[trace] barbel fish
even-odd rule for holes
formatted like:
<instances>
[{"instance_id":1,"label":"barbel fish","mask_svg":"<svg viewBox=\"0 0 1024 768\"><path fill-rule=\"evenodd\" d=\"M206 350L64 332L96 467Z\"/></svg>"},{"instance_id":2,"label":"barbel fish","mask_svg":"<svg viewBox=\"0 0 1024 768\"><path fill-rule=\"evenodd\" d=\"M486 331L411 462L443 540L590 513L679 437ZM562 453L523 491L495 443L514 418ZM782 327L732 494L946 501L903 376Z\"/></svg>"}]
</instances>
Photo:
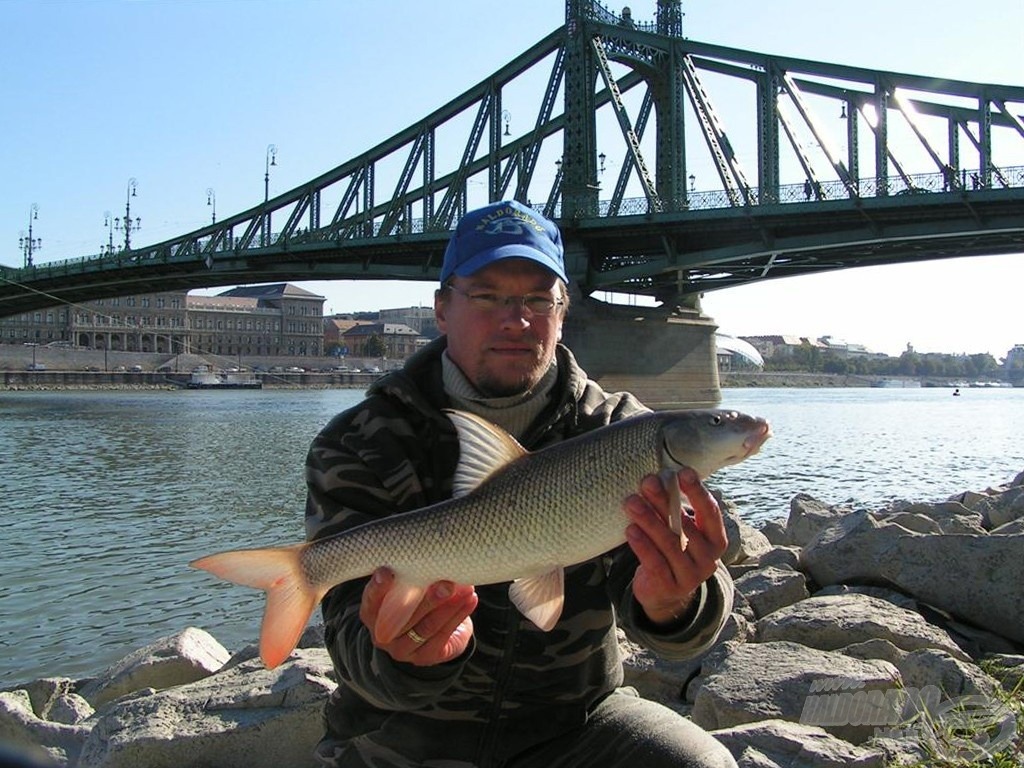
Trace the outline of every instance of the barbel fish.
<instances>
[{"instance_id":1,"label":"barbel fish","mask_svg":"<svg viewBox=\"0 0 1024 768\"><path fill-rule=\"evenodd\" d=\"M655 411L626 419L532 453L496 425L464 411L447 412L459 435L460 452L451 499L427 507L375 520L322 539L286 547L228 551L203 557L190 564L226 580L267 591L267 602L261 628L260 654L269 669L278 665L291 653L317 604L332 586L372 574L380 565L392 569L395 579L382 605L377 626L378 637L385 643L400 633L431 583L441 580L476 585L510 582L510 599L540 630L550 630L560 617L563 601L563 569L600 555L624 543L628 521L622 504L648 474L667 476L688 465L702 477L755 454L772 433L766 420L729 410ZM680 493L675 478L667 487Z\"/></svg>"}]
</instances>

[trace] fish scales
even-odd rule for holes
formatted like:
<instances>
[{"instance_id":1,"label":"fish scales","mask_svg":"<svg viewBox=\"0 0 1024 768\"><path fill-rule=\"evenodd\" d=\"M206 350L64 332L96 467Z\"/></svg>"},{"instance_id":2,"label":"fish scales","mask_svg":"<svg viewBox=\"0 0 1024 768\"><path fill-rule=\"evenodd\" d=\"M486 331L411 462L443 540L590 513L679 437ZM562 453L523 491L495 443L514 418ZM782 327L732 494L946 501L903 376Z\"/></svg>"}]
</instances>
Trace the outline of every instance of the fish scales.
<instances>
[{"instance_id":1,"label":"fish scales","mask_svg":"<svg viewBox=\"0 0 1024 768\"><path fill-rule=\"evenodd\" d=\"M411 583L426 585L442 579L471 584L499 583L587 560L623 543L626 520L622 507L623 489L635 487L644 475L659 471L658 439L661 423L655 418L633 419L523 457L497 472L472 494L356 528L313 544L303 554L303 566L310 583L328 586L369 575L377 566L386 565Z\"/></svg>"}]
</instances>

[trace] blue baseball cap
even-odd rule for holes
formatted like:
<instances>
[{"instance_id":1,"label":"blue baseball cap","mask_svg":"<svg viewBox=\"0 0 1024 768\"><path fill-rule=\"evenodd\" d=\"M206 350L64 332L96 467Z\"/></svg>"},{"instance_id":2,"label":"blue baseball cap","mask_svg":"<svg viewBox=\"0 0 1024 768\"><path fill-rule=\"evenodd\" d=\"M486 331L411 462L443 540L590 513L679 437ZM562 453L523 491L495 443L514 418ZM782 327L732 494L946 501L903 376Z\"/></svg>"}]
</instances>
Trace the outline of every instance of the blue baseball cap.
<instances>
[{"instance_id":1,"label":"blue baseball cap","mask_svg":"<svg viewBox=\"0 0 1024 768\"><path fill-rule=\"evenodd\" d=\"M453 274L466 278L490 264L506 258L523 258L532 260L551 271L565 282L569 282L565 272L563 245L558 227L535 210L518 201L513 200L494 203L467 213L458 223L445 252L440 279L443 285Z\"/></svg>"}]
</instances>

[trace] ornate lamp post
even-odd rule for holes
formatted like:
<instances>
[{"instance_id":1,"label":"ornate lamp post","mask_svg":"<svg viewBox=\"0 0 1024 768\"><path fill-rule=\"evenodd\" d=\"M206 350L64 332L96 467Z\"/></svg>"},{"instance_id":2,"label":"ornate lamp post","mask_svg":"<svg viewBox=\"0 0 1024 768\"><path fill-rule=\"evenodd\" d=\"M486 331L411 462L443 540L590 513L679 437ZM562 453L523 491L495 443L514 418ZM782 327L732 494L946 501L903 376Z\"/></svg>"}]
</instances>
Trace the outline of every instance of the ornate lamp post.
<instances>
[{"instance_id":1,"label":"ornate lamp post","mask_svg":"<svg viewBox=\"0 0 1024 768\"><path fill-rule=\"evenodd\" d=\"M136 196L137 182L135 178L130 178L127 186L126 203L126 210L124 219L115 218L115 229L121 230L123 228L125 238L124 251L130 251L130 240L131 232L141 229L141 219L137 216L133 222L130 213L130 207L131 199Z\"/></svg>"},{"instance_id":2,"label":"ornate lamp post","mask_svg":"<svg viewBox=\"0 0 1024 768\"><path fill-rule=\"evenodd\" d=\"M211 223L216 224L216 196L213 188L208 188L206 192L207 194L207 205L212 207L212 212Z\"/></svg>"},{"instance_id":3,"label":"ornate lamp post","mask_svg":"<svg viewBox=\"0 0 1024 768\"><path fill-rule=\"evenodd\" d=\"M265 207L269 199L269 168L276 165L276 160L277 148L273 143L267 146L265 170L265 197L264 199ZM268 233L270 214L265 210L263 216L261 238L261 245L266 246L268 242L269 231Z\"/></svg>"},{"instance_id":4,"label":"ornate lamp post","mask_svg":"<svg viewBox=\"0 0 1024 768\"><path fill-rule=\"evenodd\" d=\"M108 241L106 246L101 245L101 254L111 255L114 253L113 244L113 233L115 220L110 211L105 211L104 216L104 225L108 230Z\"/></svg>"},{"instance_id":5,"label":"ornate lamp post","mask_svg":"<svg viewBox=\"0 0 1024 768\"><path fill-rule=\"evenodd\" d=\"M23 232L19 240L19 246L22 250L24 255L24 268L33 267L33 252L41 248L41 238L35 238L33 235L33 221L38 218L38 205L34 203L30 207L29 215L28 234L26 237Z\"/></svg>"}]
</instances>

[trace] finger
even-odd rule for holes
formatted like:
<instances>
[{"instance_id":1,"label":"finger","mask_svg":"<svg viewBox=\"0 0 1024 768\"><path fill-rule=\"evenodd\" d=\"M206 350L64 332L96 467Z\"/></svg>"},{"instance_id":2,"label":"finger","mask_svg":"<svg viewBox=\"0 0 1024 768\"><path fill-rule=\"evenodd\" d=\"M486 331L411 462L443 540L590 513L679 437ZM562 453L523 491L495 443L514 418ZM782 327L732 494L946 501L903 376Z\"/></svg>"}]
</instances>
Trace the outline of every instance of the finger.
<instances>
[{"instance_id":1,"label":"finger","mask_svg":"<svg viewBox=\"0 0 1024 768\"><path fill-rule=\"evenodd\" d=\"M479 601L474 591L458 596L430 614L411 631L424 640L422 643L416 642L411 657L413 663L424 665L434 664L449 660L461 654L468 645L473 629L471 615Z\"/></svg>"},{"instance_id":2,"label":"finger","mask_svg":"<svg viewBox=\"0 0 1024 768\"><path fill-rule=\"evenodd\" d=\"M387 592L394 580L394 573L388 567L380 567L374 571L363 591L360 607L360 617L365 626L371 629L375 627L381 604Z\"/></svg>"},{"instance_id":3,"label":"finger","mask_svg":"<svg viewBox=\"0 0 1024 768\"><path fill-rule=\"evenodd\" d=\"M671 558L674 553L683 551L687 545L685 537L676 533L671 529L666 510L664 506L660 509L645 498L634 494L626 499L625 508L628 517L666 558ZM663 500L667 502L666 494L662 493ZM627 539L630 534L627 528Z\"/></svg>"},{"instance_id":4,"label":"finger","mask_svg":"<svg viewBox=\"0 0 1024 768\"><path fill-rule=\"evenodd\" d=\"M693 528L700 531L714 548L720 548L720 552L724 552L728 544L723 515L717 502L700 480L697 474L691 469L685 468L678 473L680 489L687 499L694 512L689 521ZM684 532L688 521L684 520Z\"/></svg>"}]
</instances>

